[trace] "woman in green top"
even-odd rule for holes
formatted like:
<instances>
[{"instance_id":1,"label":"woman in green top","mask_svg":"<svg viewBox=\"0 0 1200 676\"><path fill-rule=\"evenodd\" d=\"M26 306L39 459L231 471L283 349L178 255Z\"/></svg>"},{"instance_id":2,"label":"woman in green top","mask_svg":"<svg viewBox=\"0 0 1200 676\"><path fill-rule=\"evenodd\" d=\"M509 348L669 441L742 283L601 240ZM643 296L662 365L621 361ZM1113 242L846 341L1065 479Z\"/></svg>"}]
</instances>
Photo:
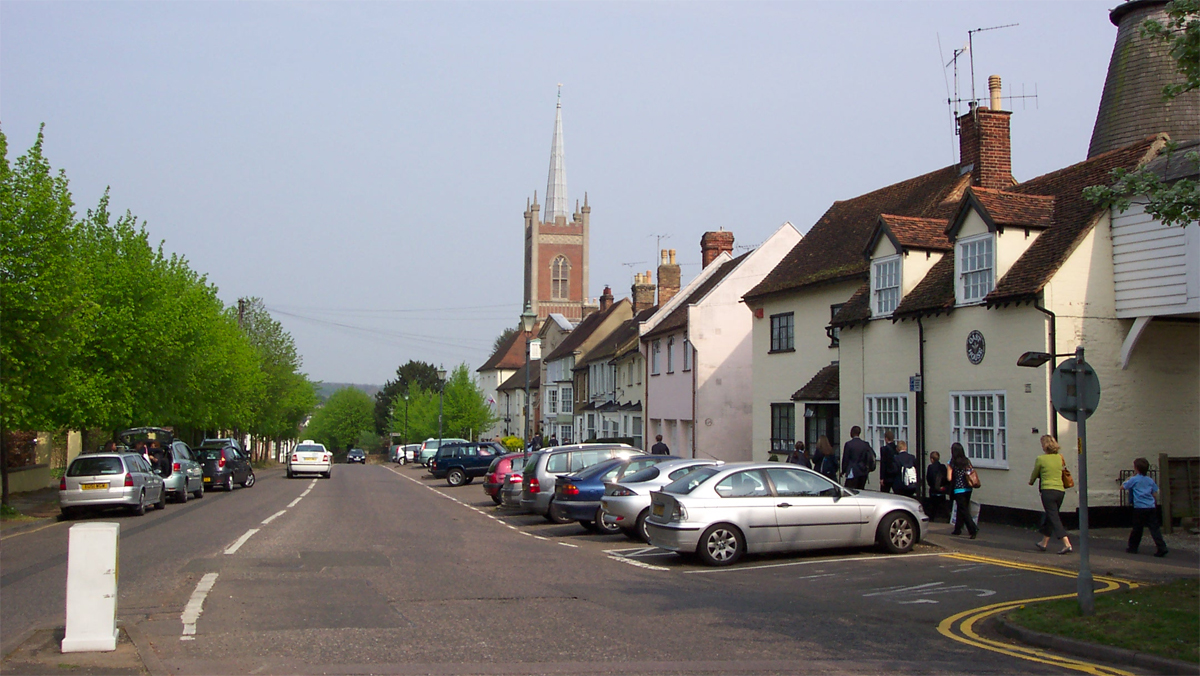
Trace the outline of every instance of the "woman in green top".
<instances>
[{"instance_id":1,"label":"woman in green top","mask_svg":"<svg viewBox=\"0 0 1200 676\"><path fill-rule=\"evenodd\" d=\"M1051 435L1045 435L1041 437L1042 454L1036 459L1029 485L1033 485L1035 480L1040 482L1040 495L1045 514L1045 521L1042 526L1041 531L1044 536L1040 543L1035 543L1035 548L1046 552L1051 536L1062 540L1063 547L1058 554L1068 554L1074 551L1061 521L1060 512L1065 493L1062 481L1062 471L1065 466L1065 459L1059 453L1060 447L1057 441Z\"/></svg>"}]
</instances>

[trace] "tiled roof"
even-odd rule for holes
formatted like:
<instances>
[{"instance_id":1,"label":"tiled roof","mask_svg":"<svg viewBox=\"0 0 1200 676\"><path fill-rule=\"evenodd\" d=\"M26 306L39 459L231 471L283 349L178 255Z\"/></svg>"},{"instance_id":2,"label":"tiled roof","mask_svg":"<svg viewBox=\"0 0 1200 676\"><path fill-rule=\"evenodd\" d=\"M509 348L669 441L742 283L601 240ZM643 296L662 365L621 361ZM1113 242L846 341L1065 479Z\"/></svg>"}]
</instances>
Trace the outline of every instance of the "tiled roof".
<instances>
[{"instance_id":1,"label":"tiled roof","mask_svg":"<svg viewBox=\"0 0 1200 676\"><path fill-rule=\"evenodd\" d=\"M499 347L483 365L477 369L477 372L502 369L507 370L520 368L525 360L525 332L515 331L510 338L503 343ZM532 337L532 333L527 335Z\"/></svg>"},{"instance_id":2,"label":"tiled roof","mask_svg":"<svg viewBox=\"0 0 1200 676\"><path fill-rule=\"evenodd\" d=\"M576 370L584 367L586 363L615 356L618 350L628 342L637 338L638 334L638 325L635 318L623 322L601 340L589 351L576 359Z\"/></svg>"},{"instance_id":3,"label":"tiled roof","mask_svg":"<svg viewBox=\"0 0 1200 676\"><path fill-rule=\"evenodd\" d=\"M831 326L838 327L850 326L869 320L871 316L869 300L869 282L862 285L843 305L831 321Z\"/></svg>"},{"instance_id":4,"label":"tiled roof","mask_svg":"<svg viewBox=\"0 0 1200 676\"><path fill-rule=\"evenodd\" d=\"M525 386L525 368L519 368L519 370L497 387L497 391L523 390ZM540 387L540 360L531 360L530 365L530 375L529 386L532 391Z\"/></svg>"},{"instance_id":5,"label":"tiled roof","mask_svg":"<svg viewBox=\"0 0 1200 676\"><path fill-rule=\"evenodd\" d=\"M592 334L618 306L630 303L626 298L611 305L607 310L594 312L580 322L549 355L542 358L547 362L557 360L574 353Z\"/></svg>"},{"instance_id":6,"label":"tiled roof","mask_svg":"<svg viewBox=\"0 0 1200 676\"><path fill-rule=\"evenodd\" d=\"M931 267L924 277L912 291L905 295L893 313L893 320L911 316L935 314L952 310L956 302L954 282L955 263L954 252L950 251Z\"/></svg>"},{"instance_id":7,"label":"tiled roof","mask_svg":"<svg viewBox=\"0 0 1200 676\"><path fill-rule=\"evenodd\" d=\"M970 174L961 174L956 164L942 169L885 187L849 200L835 202L801 240L763 280L745 295L746 299L797 289L814 284L858 278L868 274L869 262L861 255L874 230L879 216L884 213L900 216L947 218L951 215L961 192L970 181Z\"/></svg>"},{"instance_id":8,"label":"tiled roof","mask_svg":"<svg viewBox=\"0 0 1200 676\"><path fill-rule=\"evenodd\" d=\"M948 219L909 217L883 213L879 217L879 229L864 252L870 256L880 236L887 235L896 244L904 248L914 248L923 250L948 251L953 247L945 232L949 223Z\"/></svg>"},{"instance_id":9,"label":"tiled roof","mask_svg":"<svg viewBox=\"0 0 1200 676\"><path fill-rule=\"evenodd\" d=\"M977 187L972 187L967 191L983 209L994 225L1037 228L1044 229L1050 227L1053 221L1055 196L1049 195L1019 194L1011 189L1002 191ZM970 203L970 199L962 201L963 209Z\"/></svg>"},{"instance_id":10,"label":"tiled roof","mask_svg":"<svg viewBox=\"0 0 1200 676\"><path fill-rule=\"evenodd\" d=\"M689 306L699 301L733 271L752 251L748 251L723 263L720 268L715 271L692 291L684 300L680 302L672 312L650 331L641 337L645 338L659 336L687 327L687 314Z\"/></svg>"},{"instance_id":11,"label":"tiled roof","mask_svg":"<svg viewBox=\"0 0 1200 676\"><path fill-rule=\"evenodd\" d=\"M835 401L839 399L839 364L835 362L824 367L803 387L795 392L790 398L794 401Z\"/></svg>"}]
</instances>

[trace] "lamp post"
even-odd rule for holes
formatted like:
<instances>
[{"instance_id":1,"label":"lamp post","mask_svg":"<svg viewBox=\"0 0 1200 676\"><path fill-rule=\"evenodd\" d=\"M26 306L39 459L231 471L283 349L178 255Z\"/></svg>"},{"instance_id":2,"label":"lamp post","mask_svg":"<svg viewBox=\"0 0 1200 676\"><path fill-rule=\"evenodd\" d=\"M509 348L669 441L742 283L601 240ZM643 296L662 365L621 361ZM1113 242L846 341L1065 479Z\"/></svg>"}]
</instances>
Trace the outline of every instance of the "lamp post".
<instances>
[{"instance_id":1,"label":"lamp post","mask_svg":"<svg viewBox=\"0 0 1200 676\"><path fill-rule=\"evenodd\" d=\"M524 441L528 445L530 437L530 420L531 414L530 391L530 354L531 334L537 318L531 307L531 302L527 302L524 310L520 316L520 322L521 328L525 335L525 376L524 399L525 412L524 431Z\"/></svg>"},{"instance_id":2,"label":"lamp post","mask_svg":"<svg viewBox=\"0 0 1200 676\"><path fill-rule=\"evenodd\" d=\"M406 445L409 443L408 432L409 431L408 424L408 412L409 396L407 392L403 396L405 403L405 423L404 442Z\"/></svg>"},{"instance_id":3,"label":"lamp post","mask_svg":"<svg viewBox=\"0 0 1200 676\"><path fill-rule=\"evenodd\" d=\"M1051 383L1051 400L1057 413L1077 423L1077 435L1080 548L1080 566L1077 584L1077 593L1081 615L1094 615L1094 584L1090 564L1087 464L1087 448L1086 419L1095 411L1099 401L1100 387L1095 372L1084 358L1084 348L1080 345L1073 354L1053 354L1041 352L1026 352L1019 357L1017 365L1027 367L1038 367L1059 357L1072 357L1055 367Z\"/></svg>"},{"instance_id":4,"label":"lamp post","mask_svg":"<svg viewBox=\"0 0 1200 676\"><path fill-rule=\"evenodd\" d=\"M439 402L438 425L438 446L439 450L442 443L443 425L443 409L444 391L446 372L440 364L437 373L439 384Z\"/></svg>"}]
</instances>

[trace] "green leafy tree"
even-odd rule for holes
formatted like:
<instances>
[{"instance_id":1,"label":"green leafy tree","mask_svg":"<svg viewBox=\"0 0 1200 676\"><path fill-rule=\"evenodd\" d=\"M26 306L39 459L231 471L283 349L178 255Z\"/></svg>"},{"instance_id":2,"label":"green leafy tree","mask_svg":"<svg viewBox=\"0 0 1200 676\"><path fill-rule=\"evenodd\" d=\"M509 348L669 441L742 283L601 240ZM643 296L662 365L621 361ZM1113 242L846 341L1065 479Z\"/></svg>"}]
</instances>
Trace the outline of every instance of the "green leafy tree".
<instances>
[{"instance_id":1,"label":"green leafy tree","mask_svg":"<svg viewBox=\"0 0 1200 676\"><path fill-rule=\"evenodd\" d=\"M494 354L500 350L503 345L517 333L517 328L513 327L508 327L499 334L494 341L492 353Z\"/></svg>"},{"instance_id":2,"label":"green leafy tree","mask_svg":"<svg viewBox=\"0 0 1200 676\"><path fill-rule=\"evenodd\" d=\"M438 383L436 366L428 363L411 360L397 368L395 378L386 382L382 389L376 393L374 412L376 431L380 436L388 432L389 420L398 397L411 391L413 387L420 386L426 389L435 389ZM398 405L403 406L402 400ZM402 433L402 430L395 430Z\"/></svg>"},{"instance_id":3,"label":"green leafy tree","mask_svg":"<svg viewBox=\"0 0 1200 676\"><path fill-rule=\"evenodd\" d=\"M1186 226L1200 219L1200 183L1191 178L1183 178L1167 183L1154 173L1144 168L1133 171L1119 168L1112 171L1110 185L1089 187L1084 190L1084 196L1094 203L1123 212L1127 210L1134 199L1144 196L1147 201L1145 211L1166 225ZM1175 61L1182 77L1180 82L1167 85L1163 90L1164 99L1169 100L1182 94L1200 89L1200 0L1174 0L1166 5L1168 19L1165 25L1153 19L1146 21L1140 29L1143 35L1160 41ZM1177 146L1172 142L1165 150L1171 161L1183 162L1193 175L1200 167L1200 152L1190 151L1181 155L1176 154Z\"/></svg>"},{"instance_id":4,"label":"green leafy tree","mask_svg":"<svg viewBox=\"0 0 1200 676\"><path fill-rule=\"evenodd\" d=\"M456 367L448 376L444 389L442 438L472 438L495 422L495 418L487 404L482 391L472 378L468 366L464 363ZM418 385L409 391L408 410L408 439L438 438L438 418L439 392L436 384L432 389ZM401 397L393 402L391 420L388 430L404 434L405 421L404 412L405 403Z\"/></svg>"},{"instance_id":5,"label":"green leafy tree","mask_svg":"<svg viewBox=\"0 0 1200 676\"><path fill-rule=\"evenodd\" d=\"M262 398L256 404L254 416L247 430L253 434L274 439L292 439L296 437L300 424L316 405L316 394L311 382L299 372L302 362L291 335L285 331L280 323L271 316L260 298L242 299L241 330L257 353L263 380Z\"/></svg>"},{"instance_id":6,"label":"green leafy tree","mask_svg":"<svg viewBox=\"0 0 1200 676\"><path fill-rule=\"evenodd\" d=\"M314 413L309 423L305 436L323 444L332 450L347 449L358 441L362 433L372 431L374 426L372 413L373 405L371 398L360 390L348 387L335 392L324 405Z\"/></svg>"}]
</instances>

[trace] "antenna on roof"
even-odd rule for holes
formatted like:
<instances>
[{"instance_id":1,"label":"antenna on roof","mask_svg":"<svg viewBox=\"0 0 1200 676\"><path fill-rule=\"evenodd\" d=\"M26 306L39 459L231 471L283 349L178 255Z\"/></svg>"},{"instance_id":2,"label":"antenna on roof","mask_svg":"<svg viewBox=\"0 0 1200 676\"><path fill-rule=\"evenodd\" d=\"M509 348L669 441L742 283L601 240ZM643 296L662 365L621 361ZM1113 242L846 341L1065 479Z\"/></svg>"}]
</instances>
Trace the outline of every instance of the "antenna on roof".
<instances>
[{"instance_id":1,"label":"antenna on roof","mask_svg":"<svg viewBox=\"0 0 1200 676\"><path fill-rule=\"evenodd\" d=\"M956 119L961 115L961 104L968 103L971 107L976 105L980 102L976 95L973 38L975 33L995 30L1019 26L1019 23L1009 24L968 30L968 39L962 48L955 49L950 60L943 63L943 73L945 79L945 70L953 67L953 93L951 94L949 82L946 82L948 111L951 115L951 123L957 135ZM964 98L960 95L959 76L959 59L964 55L968 56L971 80L971 92L969 98ZM1033 99L1036 103L1038 96L1035 82L1035 93L1031 95L1026 94L1022 83L1022 94L1002 97L1011 101L1018 100ZM939 33L938 37L939 53L940 57L944 60Z\"/></svg>"}]
</instances>

